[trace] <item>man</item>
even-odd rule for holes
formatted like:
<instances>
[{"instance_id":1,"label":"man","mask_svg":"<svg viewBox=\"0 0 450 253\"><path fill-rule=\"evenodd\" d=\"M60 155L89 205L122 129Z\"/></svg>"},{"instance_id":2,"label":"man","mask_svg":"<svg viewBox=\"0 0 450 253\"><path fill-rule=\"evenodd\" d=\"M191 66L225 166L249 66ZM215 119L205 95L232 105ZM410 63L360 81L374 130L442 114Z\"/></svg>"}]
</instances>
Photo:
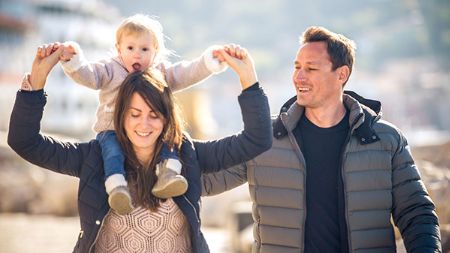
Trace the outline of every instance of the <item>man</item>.
<instances>
[{"instance_id":1,"label":"man","mask_svg":"<svg viewBox=\"0 0 450 253\"><path fill-rule=\"evenodd\" d=\"M273 124L275 138L271 149L247 163L216 174L207 174L203 176L204 195L214 195L248 181L253 204L254 234L253 252L275 252L279 253L296 252L395 252L396 248L391 215L395 224L399 228L408 252L441 252L438 218L435 212L435 207L427 192L412 158L408 144L401 131L391 124L379 118L380 105L378 101L366 100L354 93L345 94L343 88L352 72L355 50L353 42L345 37L321 27L310 27L304 33L294 64L293 80L296 96L285 104Z\"/></svg>"}]
</instances>

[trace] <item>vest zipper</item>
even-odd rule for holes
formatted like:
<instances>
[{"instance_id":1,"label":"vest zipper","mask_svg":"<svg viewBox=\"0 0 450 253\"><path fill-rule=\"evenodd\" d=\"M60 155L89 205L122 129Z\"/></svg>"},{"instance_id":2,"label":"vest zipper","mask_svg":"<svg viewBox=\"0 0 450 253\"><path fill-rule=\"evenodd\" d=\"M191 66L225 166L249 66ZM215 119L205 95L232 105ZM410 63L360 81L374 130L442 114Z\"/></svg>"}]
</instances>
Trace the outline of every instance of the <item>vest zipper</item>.
<instances>
[{"instance_id":1,"label":"vest zipper","mask_svg":"<svg viewBox=\"0 0 450 253\"><path fill-rule=\"evenodd\" d=\"M103 218L101 222L100 228L98 230L95 238L93 242L89 248L88 252L91 253L94 245L95 245L96 242L103 226L104 225L104 221L110 212L111 210L111 208Z\"/></svg>"},{"instance_id":2,"label":"vest zipper","mask_svg":"<svg viewBox=\"0 0 450 253\"><path fill-rule=\"evenodd\" d=\"M364 114L360 114L353 122L349 128L349 132L347 135L340 157L341 169L340 167L341 173L341 177L343 189L344 198L345 218L347 234L347 238L348 248L349 252L352 252L351 240L351 236L348 219L349 221L348 212L348 203L346 195L346 184L344 166L344 155L354 131L353 129L356 124L361 118Z\"/></svg>"},{"instance_id":3,"label":"vest zipper","mask_svg":"<svg viewBox=\"0 0 450 253\"><path fill-rule=\"evenodd\" d=\"M306 167L306 162L304 157L302 154L301 149L299 145L296 140L295 136L293 136L292 132L288 131L288 136L292 145L297 153L299 159L302 164L303 162L304 168L304 174L303 183L304 187L303 192L303 198L304 214L302 222L303 226L303 230L302 232L303 238L300 240L304 242L301 245L301 252L305 251L304 250L305 230L306 217L307 213L306 202L306 193L305 195L306 189L306 178L307 174ZM286 125L284 121L284 117L281 118L283 125Z\"/></svg>"},{"instance_id":4,"label":"vest zipper","mask_svg":"<svg viewBox=\"0 0 450 253\"><path fill-rule=\"evenodd\" d=\"M198 214L194 206L190 200L184 195L183 196L184 198L192 208L193 209L196 216L197 221L199 224L200 226L200 220L198 216Z\"/></svg>"}]
</instances>

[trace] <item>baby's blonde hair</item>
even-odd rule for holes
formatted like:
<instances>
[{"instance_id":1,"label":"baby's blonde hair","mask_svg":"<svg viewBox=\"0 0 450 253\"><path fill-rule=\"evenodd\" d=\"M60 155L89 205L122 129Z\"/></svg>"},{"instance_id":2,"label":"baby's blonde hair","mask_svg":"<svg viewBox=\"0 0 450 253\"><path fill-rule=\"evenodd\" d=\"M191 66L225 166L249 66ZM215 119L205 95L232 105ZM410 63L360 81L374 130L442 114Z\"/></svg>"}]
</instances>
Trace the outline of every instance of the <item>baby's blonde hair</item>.
<instances>
[{"instance_id":1,"label":"baby's blonde hair","mask_svg":"<svg viewBox=\"0 0 450 253\"><path fill-rule=\"evenodd\" d=\"M163 29L161 23L154 18L146 15L140 14L136 14L126 18L119 26L116 32L116 42L119 46L123 37L123 36L132 34L135 35L145 34L148 33L152 38L152 45L156 50L156 54L154 64L158 64L168 59L167 58L172 52L166 48L164 42L164 38Z\"/></svg>"}]
</instances>

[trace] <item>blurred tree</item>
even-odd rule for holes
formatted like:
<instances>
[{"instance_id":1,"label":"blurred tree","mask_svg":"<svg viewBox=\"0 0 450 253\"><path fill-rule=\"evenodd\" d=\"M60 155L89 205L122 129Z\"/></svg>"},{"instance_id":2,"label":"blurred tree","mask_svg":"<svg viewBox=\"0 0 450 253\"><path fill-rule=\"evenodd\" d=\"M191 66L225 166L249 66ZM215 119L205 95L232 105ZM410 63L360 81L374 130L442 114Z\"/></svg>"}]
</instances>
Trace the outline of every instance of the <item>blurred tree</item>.
<instances>
[{"instance_id":1,"label":"blurred tree","mask_svg":"<svg viewBox=\"0 0 450 253\"><path fill-rule=\"evenodd\" d=\"M446 0L435 0L431 1L418 1L420 9L420 11L424 18L424 22L426 27L425 31L427 36L425 42L429 45L429 49L434 56L441 60L446 67L450 67L450 1Z\"/></svg>"}]
</instances>

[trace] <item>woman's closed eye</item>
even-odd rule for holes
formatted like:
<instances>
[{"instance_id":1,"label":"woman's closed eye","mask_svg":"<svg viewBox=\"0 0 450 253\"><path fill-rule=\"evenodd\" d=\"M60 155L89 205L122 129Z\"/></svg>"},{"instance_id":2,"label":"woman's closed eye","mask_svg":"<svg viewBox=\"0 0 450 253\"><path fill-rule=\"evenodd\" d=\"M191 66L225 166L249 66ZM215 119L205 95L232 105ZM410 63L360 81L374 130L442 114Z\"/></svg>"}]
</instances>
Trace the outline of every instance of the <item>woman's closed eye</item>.
<instances>
[{"instance_id":1,"label":"woman's closed eye","mask_svg":"<svg viewBox=\"0 0 450 253\"><path fill-rule=\"evenodd\" d=\"M158 119L160 117L155 113L153 112L152 111L149 115L150 118L154 119ZM130 116L134 118L138 118L142 115L141 114L133 113L129 114L132 115Z\"/></svg>"},{"instance_id":2,"label":"woman's closed eye","mask_svg":"<svg viewBox=\"0 0 450 253\"><path fill-rule=\"evenodd\" d=\"M160 117L155 113L155 112L151 112L150 115L151 118L156 119Z\"/></svg>"}]
</instances>

